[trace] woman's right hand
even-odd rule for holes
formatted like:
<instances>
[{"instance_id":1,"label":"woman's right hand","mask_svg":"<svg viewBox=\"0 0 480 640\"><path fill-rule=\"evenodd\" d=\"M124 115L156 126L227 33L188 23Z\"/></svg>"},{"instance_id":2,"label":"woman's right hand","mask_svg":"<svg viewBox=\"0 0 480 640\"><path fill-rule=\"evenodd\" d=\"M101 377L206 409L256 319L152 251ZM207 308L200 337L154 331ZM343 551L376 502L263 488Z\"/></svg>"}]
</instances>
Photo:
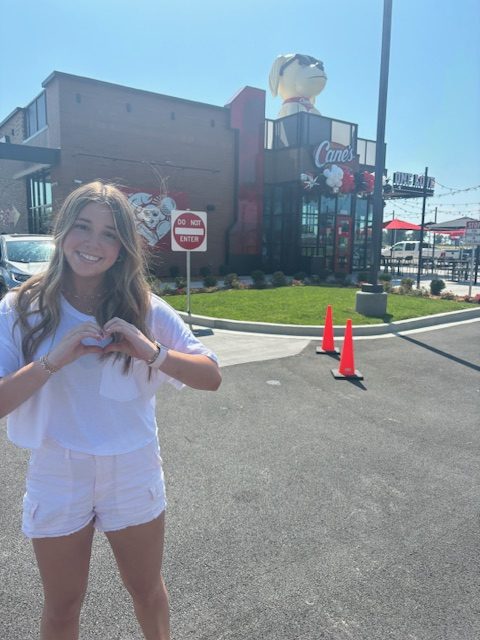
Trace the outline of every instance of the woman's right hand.
<instances>
[{"instance_id":1,"label":"woman's right hand","mask_svg":"<svg viewBox=\"0 0 480 640\"><path fill-rule=\"evenodd\" d=\"M54 367L59 369L86 354L103 354L103 348L99 346L84 345L81 341L87 338L98 340L102 340L104 336L100 328L94 322L87 322L79 325L65 335L61 341L48 353L48 361Z\"/></svg>"}]
</instances>

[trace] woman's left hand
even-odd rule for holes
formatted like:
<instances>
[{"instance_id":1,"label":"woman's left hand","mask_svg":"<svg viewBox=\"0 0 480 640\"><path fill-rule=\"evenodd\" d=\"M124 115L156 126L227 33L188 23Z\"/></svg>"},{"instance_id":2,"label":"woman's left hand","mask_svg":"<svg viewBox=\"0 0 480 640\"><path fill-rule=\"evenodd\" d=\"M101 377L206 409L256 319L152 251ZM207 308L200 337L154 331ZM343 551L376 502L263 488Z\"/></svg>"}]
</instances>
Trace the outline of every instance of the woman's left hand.
<instances>
[{"instance_id":1,"label":"woman's left hand","mask_svg":"<svg viewBox=\"0 0 480 640\"><path fill-rule=\"evenodd\" d=\"M190 354L169 350L166 358L161 367L161 371L167 375L195 389L208 390L216 390L221 382L221 373L216 363L206 355L200 354ZM104 353L121 352L134 358L149 361L158 351L157 346L142 333L138 328L119 318L113 318L106 323L103 328L104 334L108 336L114 334L120 337L119 342L112 342L104 348Z\"/></svg>"},{"instance_id":2,"label":"woman's left hand","mask_svg":"<svg viewBox=\"0 0 480 640\"><path fill-rule=\"evenodd\" d=\"M154 355L157 350L156 345L150 340L135 326L119 318L115 317L104 324L103 330L107 337L115 333L120 336L120 340L116 342L112 342L104 348L104 353L117 352L121 352L131 357L147 361Z\"/></svg>"}]
</instances>

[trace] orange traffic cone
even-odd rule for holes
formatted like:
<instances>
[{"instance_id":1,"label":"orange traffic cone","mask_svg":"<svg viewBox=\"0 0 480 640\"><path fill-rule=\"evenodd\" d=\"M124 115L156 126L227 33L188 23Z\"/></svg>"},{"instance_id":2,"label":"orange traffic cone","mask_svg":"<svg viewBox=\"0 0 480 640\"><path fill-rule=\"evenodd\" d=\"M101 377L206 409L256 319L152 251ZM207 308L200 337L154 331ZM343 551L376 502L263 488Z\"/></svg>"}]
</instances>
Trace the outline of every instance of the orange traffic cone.
<instances>
[{"instance_id":1,"label":"orange traffic cone","mask_svg":"<svg viewBox=\"0 0 480 640\"><path fill-rule=\"evenodd\" d=\"M338 370L331 369L333 376L337 379L349 379L362 380L363 376L359 371L355 369L353 344L352 329L352 320L348 318L346 326L343 345L342 348Z\"/></svg>"},{"instance_id":2,"label":"orange traffic cone","mask_svg":"<svg viewBox=\"0 0 480 640\"><path fill-rule=\"evenodd\" d=\"M334 335L332 315L332 308L328 304L326 312L322 343L321 347L316 347L316 354L338 354L339 350L335 348L334 343Z\"/></svg>"}]
</instances>

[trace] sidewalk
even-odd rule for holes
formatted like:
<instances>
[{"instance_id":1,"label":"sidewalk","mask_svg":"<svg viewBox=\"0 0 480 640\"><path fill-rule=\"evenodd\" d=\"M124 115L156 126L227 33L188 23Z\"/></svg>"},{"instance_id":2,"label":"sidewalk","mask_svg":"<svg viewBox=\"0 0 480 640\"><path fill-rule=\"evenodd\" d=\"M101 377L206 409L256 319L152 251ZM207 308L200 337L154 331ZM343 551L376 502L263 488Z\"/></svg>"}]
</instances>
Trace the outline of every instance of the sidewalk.
<instances>
[{"instance_id":1,"label":"sidewalk","mask_svg":"<svg viewBox=\"0 0 480 640\"><path fill-rule=\"evenodd\" d=\"M440 279L443 279L446 285L444 291L451 291L457 295L468 295L469 291L469 281L457 281L447 280L440 277ZM422 286L428 287L432 279L431 275L427 276L422 276L420 280ZM474 285L473 283L471 295L474 296L480 293L480 284ZM400 285L401 277L392 279L392 285L396 286ZM416 284L416 278L412 278Z\"/></svg>"}]
</instances>

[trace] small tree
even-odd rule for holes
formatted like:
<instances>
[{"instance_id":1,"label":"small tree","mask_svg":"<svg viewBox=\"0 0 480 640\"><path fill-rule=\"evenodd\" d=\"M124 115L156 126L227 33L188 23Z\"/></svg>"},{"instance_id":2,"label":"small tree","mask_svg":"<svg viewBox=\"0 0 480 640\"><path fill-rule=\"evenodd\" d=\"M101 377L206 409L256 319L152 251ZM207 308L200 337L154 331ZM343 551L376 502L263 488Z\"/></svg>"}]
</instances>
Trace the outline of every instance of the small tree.
<instances>
[{"instance_id":1,"label":"small tree","mask_svg":"<svg viewBox=\"0 0 480 640\"><path fill-rule=\"evenodd\" d=\"M187 285L187 283L186 278L185 278L182 276L177 276L175 279L175 284L177 289L185 289Z\"/></svg>"},{"instance_id":2,"label":"small tree","mask_svg":"<svg viewBox=\"0 0 480 640\"><path fill-rule=\"evenodd\" d=\"M307 274L303 271L298 271L300 272L296 272L293 276L293 279L304 282L303 281L307 278Z\"/></svg>"},{"instance_id":3,"label":"small tree","mask_svg":"<svg viewBox=\"0 0 480 640\"><path fill-rule=\"evenodd\" d=\"M407 293L411 292L412 288L413 288L414 280L410 278L403 278L400 283L402 291L405 293Z\"/></svg>"},{"instance_id":4,"label":"small tree","mask_svg":"<svg viewBox=\"0 0 480 640\"><path fill-rule=\"evenodd\" d=\"M236 273L231 273L224 276L224 286L228 288L238 288L239 281L238 276Z\"/></svg>"},{"instance_id":5,"label":"small tree","mask_svg":"<svg viewBox=\"0 0 480 640\"><path fill-rule=\"evenodd\" d=\"M438 279L433 279L430 283L430 291L432 295L440 295L441 291L445 288L446 284L445 283L442 279L436 278Z\"/></svg>"},{"instance_id":6,"label":"small tree","mask_svg":"<svg viewBox=\"0 0 480 640\"><path fill-rule=\"evenodd\" d=\"M199 270L199 274L204 278L211 275L211 268L208 266L201 266Z\"/></svg>"},{"instance_id":7,"label":"small tree","mask_svg":"<svg viewBox=\"0 0 480 640\"><path fill-rule=\"evenodd\" d=\"M287 285L285 274L281 271L277 271L272 274L272 283L273 287L283 287Z\"/></svg>"},{"instance_id":8,"label":"small tree","mask_svg":"<svg viewBox=\"0 0 480 640\"><path fill-rule=\"evenodd\" d=\"M265 278L265 274L263 271L259 270L255 270L251 272L251 277L253 281L254 285L255 288L260 289L265 288L266 284Z\"/></svg>"},{"instance_id":9,"label":"small tree","mask_svg":"<svg viewBox=\"0 0 480 640\"><path fill-rule=\"evenodd\" d=\"M217 278L214 276L209 274L205 276L204 275L203 281L204 287L208 288L216 286L218 282Z\"/></svg>"}]
</instances>

